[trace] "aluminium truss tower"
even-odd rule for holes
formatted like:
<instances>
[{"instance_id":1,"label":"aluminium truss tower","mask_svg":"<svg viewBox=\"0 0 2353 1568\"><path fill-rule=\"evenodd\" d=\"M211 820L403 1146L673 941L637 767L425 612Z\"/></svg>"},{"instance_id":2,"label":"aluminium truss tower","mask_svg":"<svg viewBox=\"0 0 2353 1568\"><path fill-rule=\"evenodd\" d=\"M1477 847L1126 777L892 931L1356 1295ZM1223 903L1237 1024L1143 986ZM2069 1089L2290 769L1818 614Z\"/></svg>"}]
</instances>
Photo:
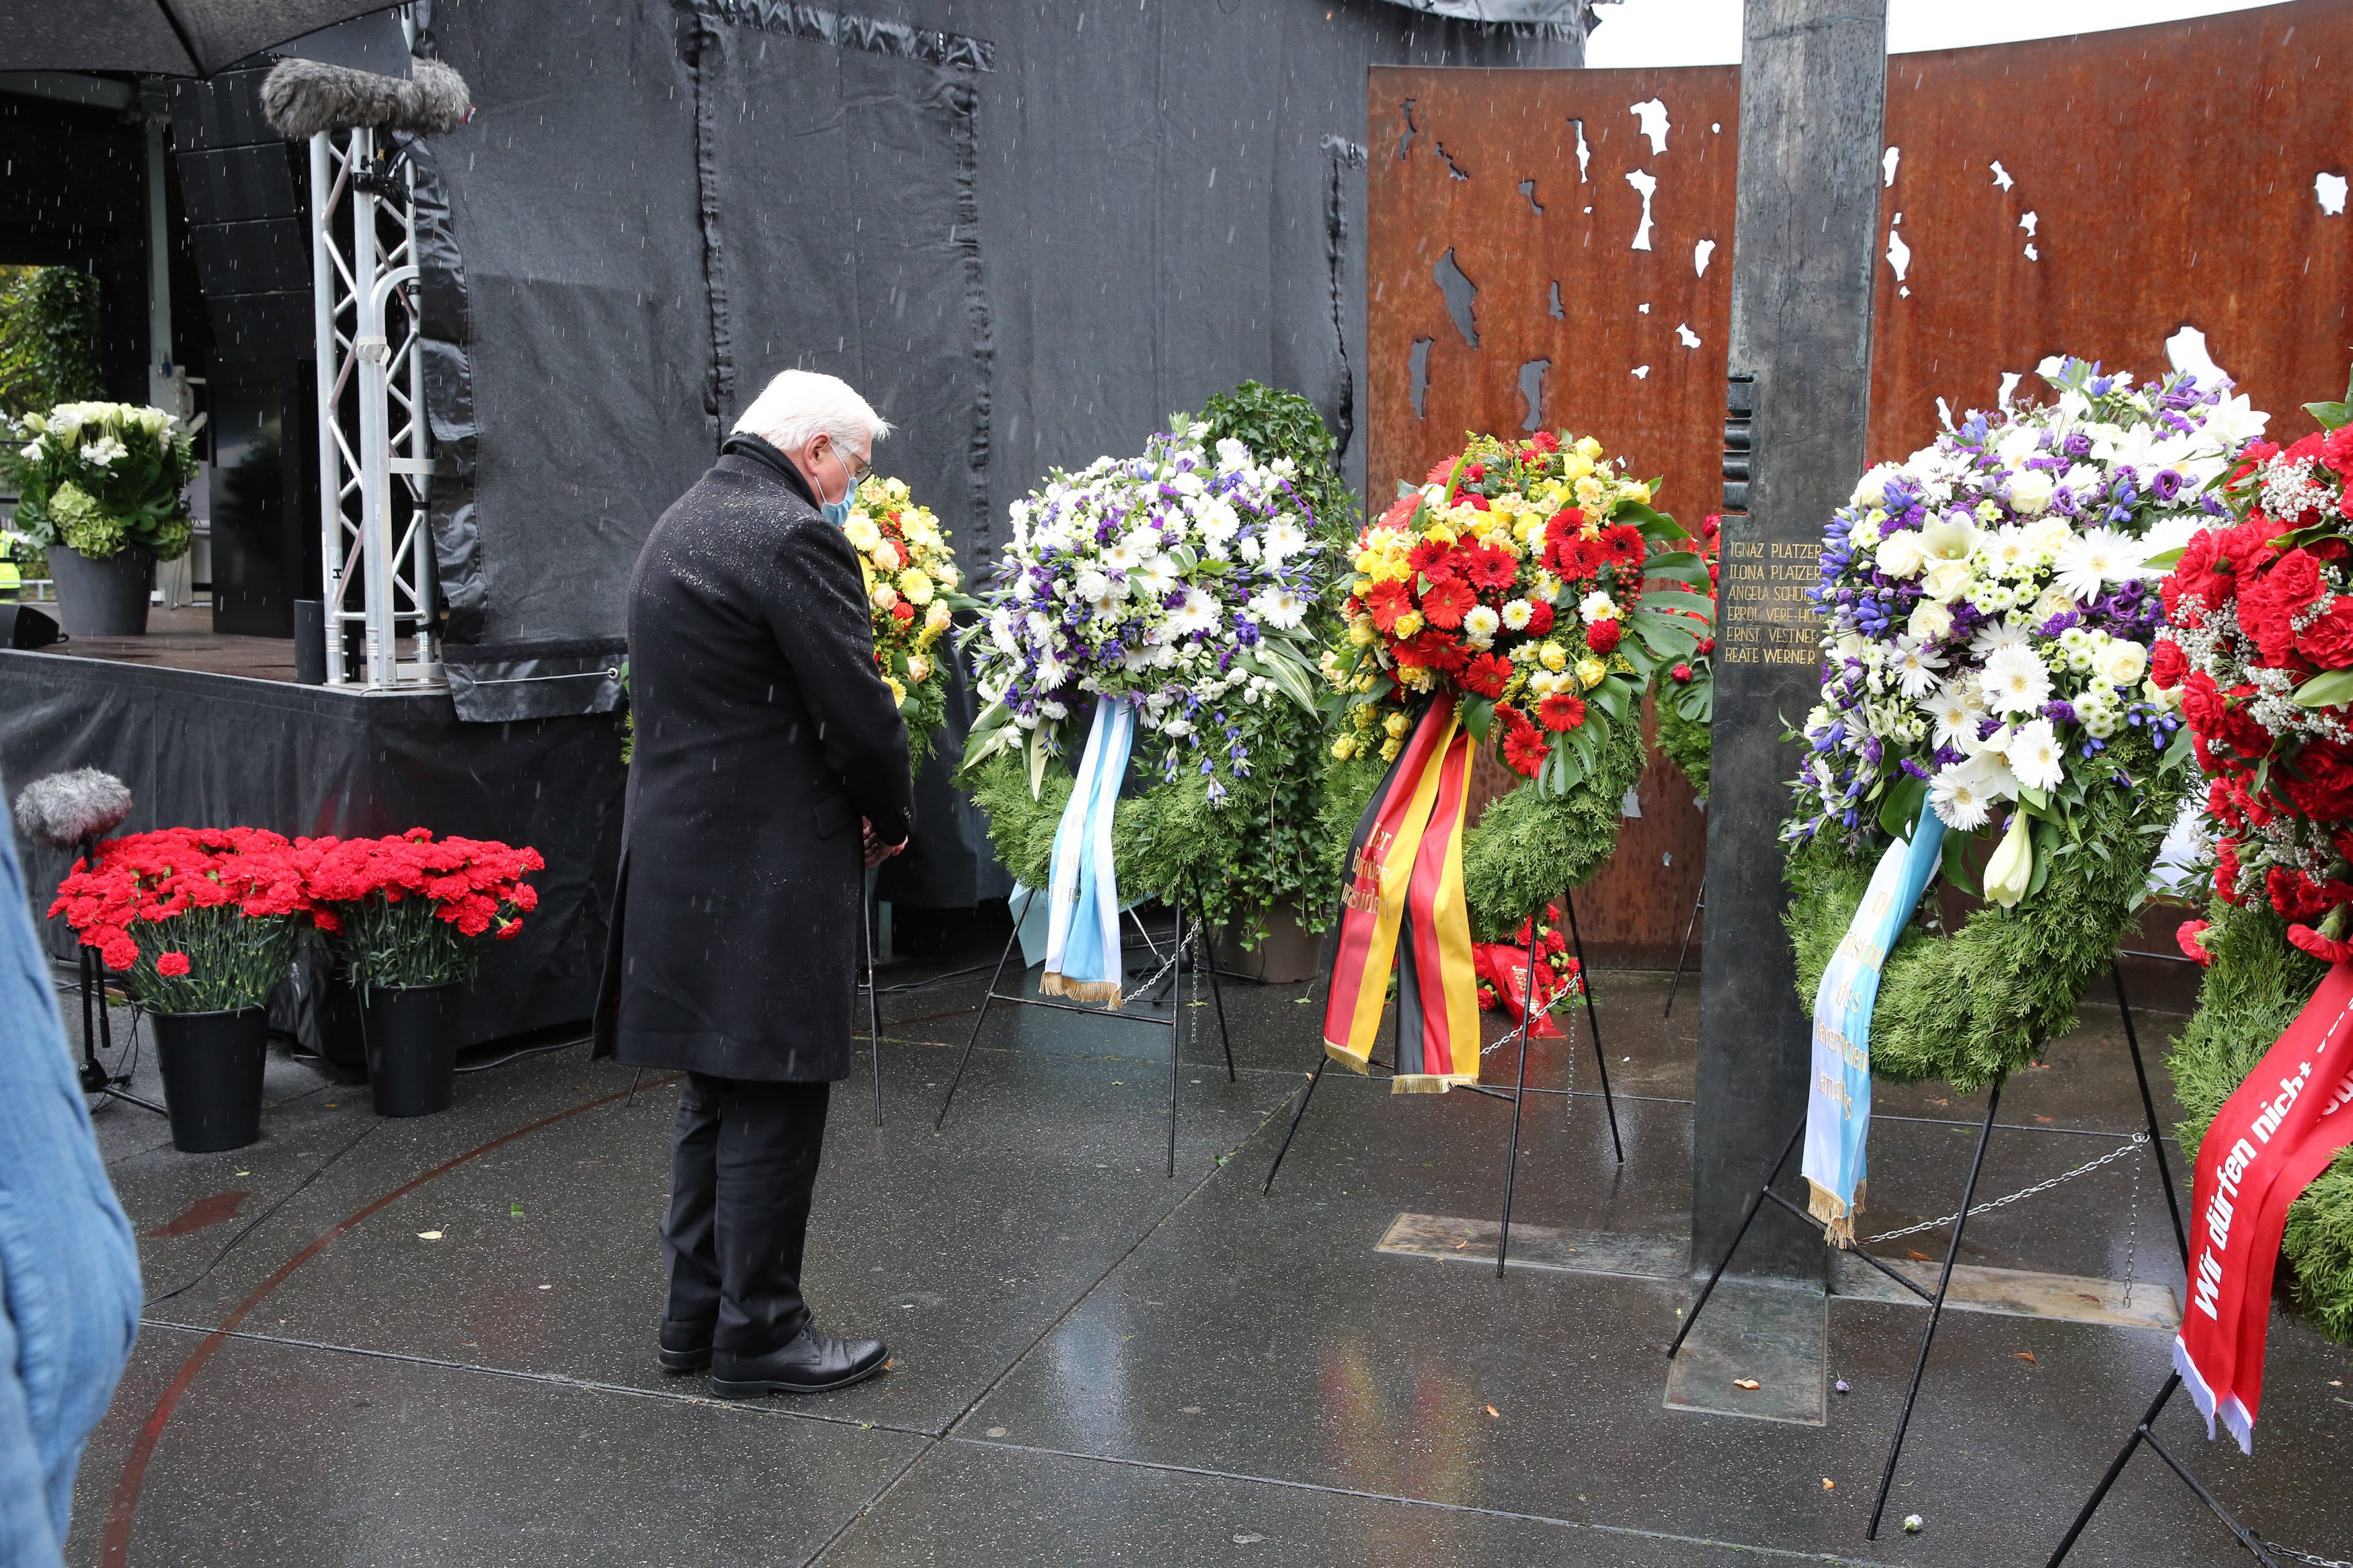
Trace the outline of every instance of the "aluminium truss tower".
<instances>
[{"instance_id":1,"label":"aluminium truss tower","mask_svg":"<svg viewBox=\"0 0 2353 1568\"><path fill-rule=\"evenodd\" d=\"M413 204L414 170L405 158L387 157L389 137L365 128L313 135L309 145L326 680L328 684L381 690L444 685L434 628L435 583L427 505L431 464L425 407L418 260Z\"/></svg>"}]
</instances>

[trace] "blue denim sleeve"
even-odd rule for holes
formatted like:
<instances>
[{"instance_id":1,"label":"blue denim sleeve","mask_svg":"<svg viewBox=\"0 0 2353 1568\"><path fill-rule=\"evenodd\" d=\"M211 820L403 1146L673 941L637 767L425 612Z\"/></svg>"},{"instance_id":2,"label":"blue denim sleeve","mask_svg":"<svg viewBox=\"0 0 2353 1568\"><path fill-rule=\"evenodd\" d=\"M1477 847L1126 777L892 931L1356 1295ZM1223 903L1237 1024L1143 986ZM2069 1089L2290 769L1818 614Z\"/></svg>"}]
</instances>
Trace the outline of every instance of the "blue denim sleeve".
<instances>
[{"instance_id":1,"label":"blue denim sleeve","mask_svg":"<svg viewBox=\"0 0 2353 1568\"><path fill-rule=\"evenodd\" d=\"M0 1367L0 1504L10 1515L0 1526L0 1544L16 1545L19 1531L49 1538L48 1555L6 1556L6 1563L52 1562L68 1529L75 1471L87 1436L105 1412L134 1341L140 1306L138 1260L132 1231L105 1172L66 1041L13 838L0 826L0 1297L5 1297L8 1352ZM45 1520L19 1518L16 1476L37 1475Z\"/></svg>"},{"instance_id":2,"label":"blue denim sleeve","mask_svg":"<svg viewBox=\"0 0 2353 1568\"><path fill-rule=\"evenodd\" d=\"M12 1375L0 1378L0 1563L14 1568L52 1568L62 1563L60 1527L49 1506L47 1481L37 1440L30 1422L21 1379ZM0 1314L0 1364L13 1369L17 1363L17 1335L5 1314Z\"/></svg>"}]
</instances>

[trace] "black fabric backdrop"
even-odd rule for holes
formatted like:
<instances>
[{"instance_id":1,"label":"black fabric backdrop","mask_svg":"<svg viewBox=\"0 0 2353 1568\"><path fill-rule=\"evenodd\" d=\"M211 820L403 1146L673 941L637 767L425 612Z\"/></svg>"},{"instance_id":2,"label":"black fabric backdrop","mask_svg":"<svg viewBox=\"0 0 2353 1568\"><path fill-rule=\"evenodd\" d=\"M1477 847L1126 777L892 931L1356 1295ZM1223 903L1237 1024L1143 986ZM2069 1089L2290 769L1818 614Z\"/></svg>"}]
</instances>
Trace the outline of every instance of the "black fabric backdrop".
<instances>
[{"instance_id":1,"label":"black fabric backdrop","mask_svg":"<svg viewBox=\"0 0 2353 1568\"><path fill-rule=\"evenodd\" d=\"M565 717L499 724L459 723L447 694L381 695L0 649L0 772L10 795L44 772L95 766L122 778L135 799L125 833L168 826L253 826L297 836L378 836L425 825L437 832L538 847L548 866L532 878L541 904L514 940L486 944L480 974L462 1014L466 1045L587 1017L603 952L618 847L622 772L616 723L610 717ZM18 840L38 919L71 856ZM317 1045L316 1017L298 989L280 993L280 1021ZM73 942L61 920L49 924L53 952L70 957Z\"/></svg>"},{"instance_id":2,"label":"black fabric backdrop","mask_svg":"<svg viewBox=\"0 0 2353 1568\"><path fill-rule=\"evenodd\" d=\"M451 620L448 657L461 718L510 719L608 710L617 692L602 674L621 628L620 585L653 519L708 464L725 428L772 374L795 365L843 374L902 429L879 454L952 529L966 569L985 571L1001 542L1004 510L1049 468L1134 448L1171 413L1249 377L1304 392L1345 434L1360 424L1366 72L1370 64L1575 65L1582 56L1576 28L1513 29L1443 20L1377 0L906 0L864 16L772 0L432 0L427 43L468 78L479 113L428 150L437 216L427 238L430 404L438 445L433 525ZM920 788L923 854L892 864L883 895L953 906L1005 889L976 817L935 762Z\"/></svg>"}]
</instances>

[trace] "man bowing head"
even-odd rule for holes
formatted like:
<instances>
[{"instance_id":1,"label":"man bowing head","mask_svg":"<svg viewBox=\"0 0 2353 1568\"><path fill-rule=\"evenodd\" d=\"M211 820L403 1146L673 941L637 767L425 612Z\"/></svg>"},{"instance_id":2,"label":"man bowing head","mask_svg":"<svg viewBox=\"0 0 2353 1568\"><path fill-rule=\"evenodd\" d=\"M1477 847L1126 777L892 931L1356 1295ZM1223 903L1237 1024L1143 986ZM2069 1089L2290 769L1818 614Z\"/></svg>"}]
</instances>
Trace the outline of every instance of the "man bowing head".
<instances>
[{"instance_id":1,"label":"man bowing head","mask_svg":"<svg viewBox=\"0 0 2353 1568\"><path fill-rule=\"evenodd\" d=\"M681 1373L711 1367L715 1393L734 1397L839 1388L882 1368L886 1346L820 1333L801 1292L804 1244L832 1081L848 1075L863 896L862 871L906 846L913 809L907 732L876 668L862 574L841 524L886 422L842 380L791 370L774 379L739 420L715 464L662 515L645 543L628 588L628 625L635 731L614 920L600 993L595 1051L632 1066L685 1072L674 1135L672 1200L661 1231L670 1289L658 1344L662 1366Z\"/></svg>"}]
</instances>

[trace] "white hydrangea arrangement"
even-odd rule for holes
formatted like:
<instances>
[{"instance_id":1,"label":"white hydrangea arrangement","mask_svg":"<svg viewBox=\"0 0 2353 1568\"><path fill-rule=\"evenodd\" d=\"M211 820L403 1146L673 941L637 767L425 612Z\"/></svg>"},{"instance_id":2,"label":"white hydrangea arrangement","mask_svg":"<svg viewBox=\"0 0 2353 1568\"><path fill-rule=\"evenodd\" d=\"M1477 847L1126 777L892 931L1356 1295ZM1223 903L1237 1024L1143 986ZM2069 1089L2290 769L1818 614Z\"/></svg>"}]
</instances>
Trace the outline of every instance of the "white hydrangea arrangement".
<instances>
[{"instance_id":1,"label":"white hydrangea arrangement","mask_svg":"<svg viewBox=\"0 0 2353 1568\"><path fill-rule=\"evenodd\" d=\"M13 531L37 547L62 544L86 556L107 559L129 548L144 548L164 561L185 554L194 536L184 488L194 479L196 464L192 442L174 416L158 408L100 401L61 404L46 414L28 414L9 426L9 444L0 460L19 497Z\"/></svg>"}]
</instances>

